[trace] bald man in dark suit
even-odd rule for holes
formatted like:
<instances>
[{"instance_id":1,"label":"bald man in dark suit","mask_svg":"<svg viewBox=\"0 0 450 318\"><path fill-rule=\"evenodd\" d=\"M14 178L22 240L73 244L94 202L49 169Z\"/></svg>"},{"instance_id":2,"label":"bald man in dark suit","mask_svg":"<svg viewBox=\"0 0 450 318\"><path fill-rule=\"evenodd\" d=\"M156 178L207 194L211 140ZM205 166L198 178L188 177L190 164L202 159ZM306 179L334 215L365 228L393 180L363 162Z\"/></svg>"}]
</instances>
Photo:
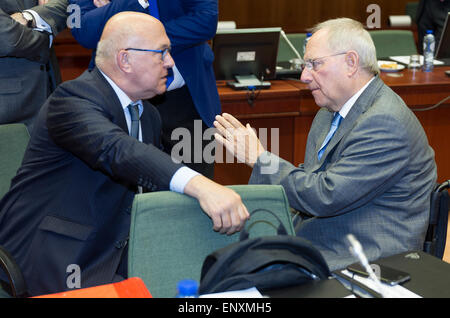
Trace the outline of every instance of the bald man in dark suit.
<instances>
[{"instance_id":1,"label":"bald man in dark suit","mask_svg":"<svg viewBox=\"0 0 450 318\"><path fill-rule=\"evenodd\" d=\"M95 68L87 71L75 80L62 83L42 107L21 166L12 182L11 189L0 202L0 243L13 255L22 270L31 296L71 289L67 283L68 269L75 265L80 269L80 281L83 288L117 281L127 277L127 239L129 235L132 203L138 187L146 191L172 190L196 198L204 212L212 219L213 229L222 233L231 234L241 229L249 215L238 194L208 179L182 164L174 162L160 147L161 120L156 108L146 100L165 92L168 70L174 63L169 51L170 41L159 21L147 14L130 12L124 12L112 17L106 25L98 47ZM139 117L135 120L128 106L136 106ZM134 125L135 121L139 121L139 128Z\"/></svg>"}]
</instances>

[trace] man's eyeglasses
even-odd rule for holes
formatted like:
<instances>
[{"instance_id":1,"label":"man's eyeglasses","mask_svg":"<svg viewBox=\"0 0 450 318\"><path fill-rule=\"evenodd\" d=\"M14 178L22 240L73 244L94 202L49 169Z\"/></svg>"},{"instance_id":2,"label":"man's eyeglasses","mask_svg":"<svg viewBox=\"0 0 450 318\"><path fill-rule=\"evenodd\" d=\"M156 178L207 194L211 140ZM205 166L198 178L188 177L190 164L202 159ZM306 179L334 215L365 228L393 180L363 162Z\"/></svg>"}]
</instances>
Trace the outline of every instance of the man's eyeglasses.
<instances>
[{"instance_id":1,"label":"man's eyeglasses","mask_svg":"<svg viewBox=\"0 0 450 318\"><path fill-rule=\"evenodd\" d=\"M313 59L309 59L305 60L303 64L301 66L303 71L306 68L311 71L312 70L317 71L319 67L323 62L322 60L326 58L341 55L348 53L346 52L340 52L342 53L338 53L330 55L317 58Z\"/></svg>"},{"instance_id":2,"label":"man's eyeglasses","mask_svg":"<svg viewBox=\"0 0 450 318\"><path fill-rule=\"evenodd\" d=\"M162 50L151 49L147 49L131 48L126 48L125 50L139 51L144 52L150 52L161 53L161 58L163 62L168 53L169 55L171 50L170 48L166 48Z\"/></svg>"}]
</instances>

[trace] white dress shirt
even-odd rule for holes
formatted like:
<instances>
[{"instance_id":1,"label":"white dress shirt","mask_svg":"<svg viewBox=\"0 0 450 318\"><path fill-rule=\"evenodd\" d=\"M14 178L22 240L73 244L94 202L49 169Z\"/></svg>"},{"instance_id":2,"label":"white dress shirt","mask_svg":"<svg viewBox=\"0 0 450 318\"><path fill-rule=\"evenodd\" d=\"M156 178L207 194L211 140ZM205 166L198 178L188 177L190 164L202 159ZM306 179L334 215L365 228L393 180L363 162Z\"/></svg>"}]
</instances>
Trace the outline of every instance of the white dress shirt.
<instances>
[{"instance_id":1,"label":"white dress shirt","mask_svg":"<svg viewBox=\"0 0 450 318\"><path fill-rule=\"evenodd\" d=\"M52 45L53 37L52 31L50 25L39 16L35 11L31 10L24 10L24 13L28 13L32 15L35 21L36 27L32 29L40 32L45 31L49 33L49 47L53 46Z\"/></svg>"},{"instance_id":2,"label":"white dress shirt","mask_svg":"<svg viewBox=\"0 0 450 318\"><path fill-rule=\"evenodd\" d=\"M367 82L363 87L346 102L342 107L339 112L339 113L343 118L344 119L349 112L351 108L352 108L356 101L363 92L375 78L376 77L372 77L372 79Z\"/></svg>"}]
</instances>

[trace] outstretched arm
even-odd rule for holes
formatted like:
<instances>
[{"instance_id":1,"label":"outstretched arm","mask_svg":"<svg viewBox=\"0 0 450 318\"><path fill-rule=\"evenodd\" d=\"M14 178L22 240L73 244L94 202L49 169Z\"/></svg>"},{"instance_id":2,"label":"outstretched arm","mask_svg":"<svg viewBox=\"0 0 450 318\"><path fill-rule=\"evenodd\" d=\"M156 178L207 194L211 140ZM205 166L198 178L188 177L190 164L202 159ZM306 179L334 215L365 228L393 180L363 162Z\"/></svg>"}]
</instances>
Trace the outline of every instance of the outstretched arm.
<instances>
[{"instance_id":1,"label":"outstretched arm","mask_svg":"<svg viewBox=\"0 0 450 318\"><path fill-rule=\"evenodd\" d=\"M253 167L258 158L265 150L262 144L258 138L252 127L248 124L244 126L234 117L229 114L225 113L221 115L217 115L214 124L218 131L215 135L215 139L237 158L239 162L243 162L249 166Z\"/></svg>"}]
</instances>

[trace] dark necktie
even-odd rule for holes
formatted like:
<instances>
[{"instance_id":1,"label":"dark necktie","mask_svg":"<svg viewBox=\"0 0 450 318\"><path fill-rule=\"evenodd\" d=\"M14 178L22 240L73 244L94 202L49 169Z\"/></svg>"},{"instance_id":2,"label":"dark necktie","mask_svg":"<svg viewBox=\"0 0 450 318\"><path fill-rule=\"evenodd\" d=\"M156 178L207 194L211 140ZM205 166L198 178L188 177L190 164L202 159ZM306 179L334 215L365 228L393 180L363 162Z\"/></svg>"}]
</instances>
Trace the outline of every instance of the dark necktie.
<instances>
[{"instance_id":1,"label":"dark necktie","mask_svg":"<svg viewBox=\"0 0 450 318\"><path fill-rule=\"evenodd\" d=\"M130 113L131 119L131 130L130 135L138 139L139 131L139 104L137 103L133 103L127 106Z\"/></svg>"},{"instance_id":2,"label":"dark necktie","mask_svg":"<svg viewBox=\"0 0 450 318\"><path fill-rule=\"evenodd\" d=\"M132 103L126 107L128 108L131 118L131 127L130 136L134 137L139 140L139 118L140 120L139 113L139 104L137 103ZM138 186L136 192L137 193L142 193L143 191L141 186Z\"/></svg>"},{"instance_id":3,"label":"dark necktie","mask_svg":"<svg viewBox=\"0 0 450 318\"><path fill-rule=\"evenodd\" d=\"M329 142L333 136L337 129L341 121L342 117L339 113L335 113L335 115L332 121L330 129L323 143L322 144L320 149L318 153L318 160L320 160Z\"/></svg>"}]
</instances>

